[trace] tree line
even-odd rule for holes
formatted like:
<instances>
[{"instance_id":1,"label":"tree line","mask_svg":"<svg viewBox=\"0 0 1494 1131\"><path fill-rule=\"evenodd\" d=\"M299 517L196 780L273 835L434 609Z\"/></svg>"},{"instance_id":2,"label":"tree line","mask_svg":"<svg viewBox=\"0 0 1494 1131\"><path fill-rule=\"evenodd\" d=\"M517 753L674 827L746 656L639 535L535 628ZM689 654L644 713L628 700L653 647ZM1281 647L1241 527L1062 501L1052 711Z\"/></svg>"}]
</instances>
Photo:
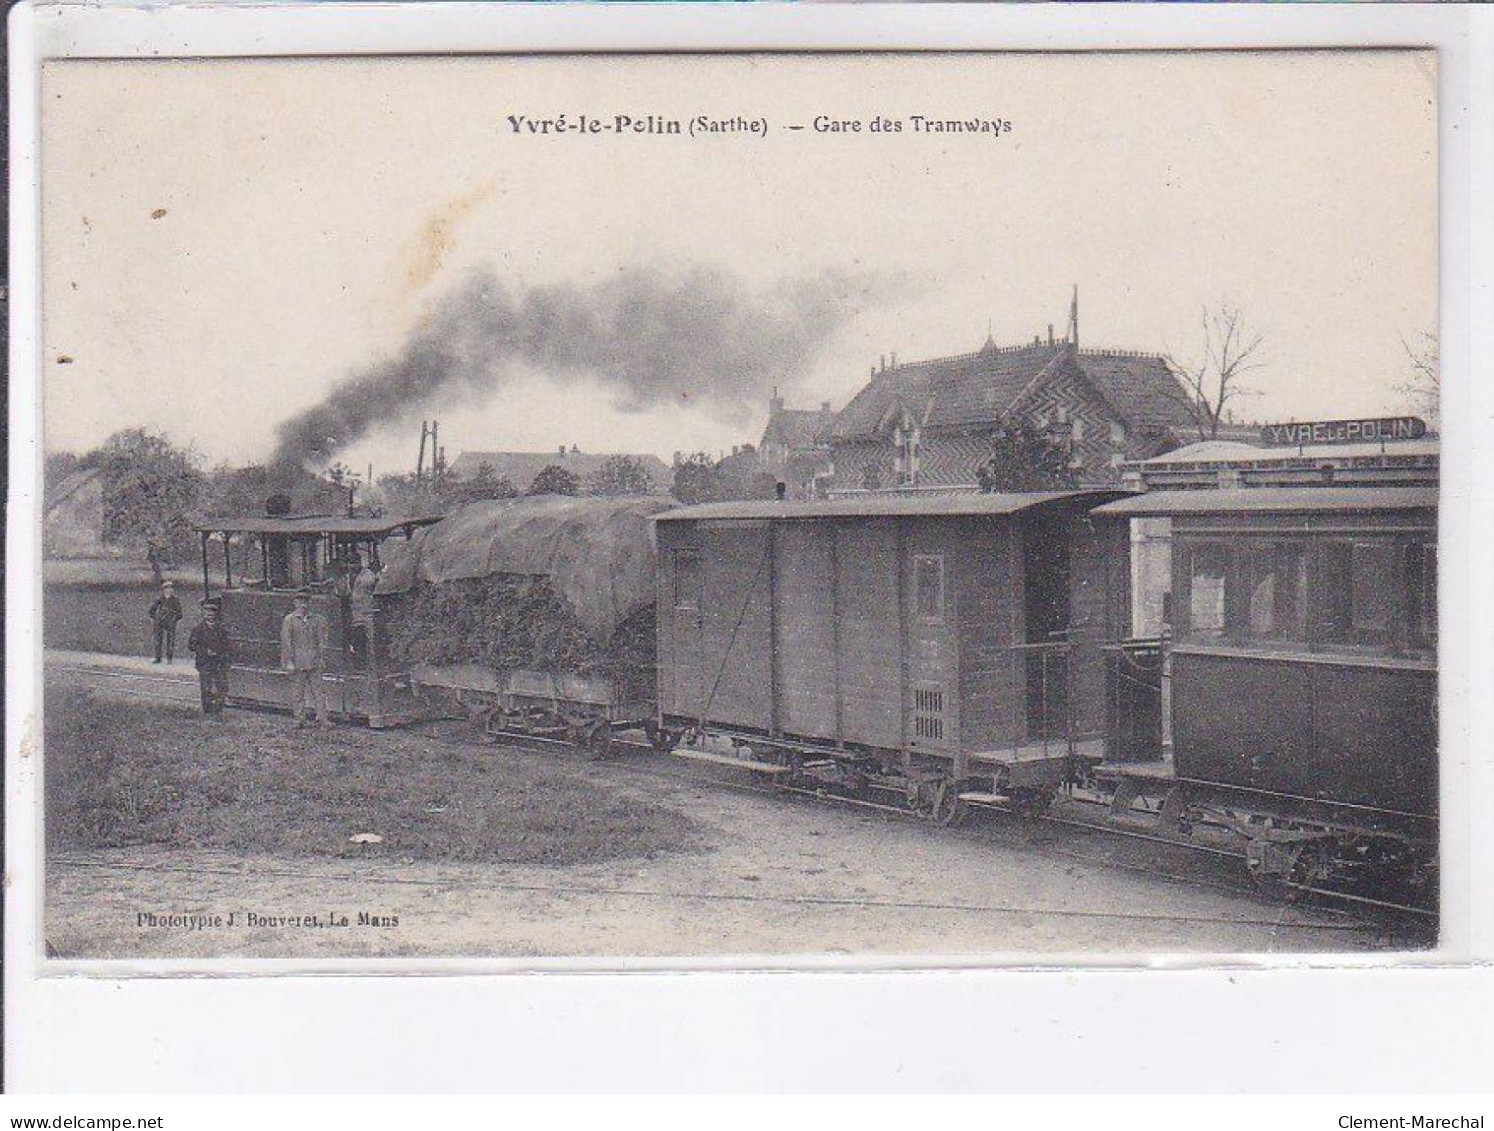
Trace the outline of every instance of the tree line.
<instances>
[{"instance_id":1,"label":"tree line","mask_svg":"<svg viewBox=\"0 0 1494 1131\"><path fill-rule=\"evenodd\" d=\"M101 485L104 543L143 557L159 580L165 569L193 561L199 549L195 525L220 517L266 514L267 501L278 495L289 514L347 514L374 517L445 513L475 501L533 495L643 496L658 493L646 464L630 455L613 455L586 479L559 465L545 465L529 484L516 484L485 463L469 478L398 473L379 476L373 484L340 462L317 474L303 467L258 464L209 466L193 445L178 445L164 434L144 427L117 431L98 447L82 453L64 451L47 454L44 480L50 489L75 472L97 469ZM732 458L718 460L701 451L679 461L674 470L671 495L682 503L775 497L776 480L770 474L744 472Z\"/></svg>"}]
</instances>

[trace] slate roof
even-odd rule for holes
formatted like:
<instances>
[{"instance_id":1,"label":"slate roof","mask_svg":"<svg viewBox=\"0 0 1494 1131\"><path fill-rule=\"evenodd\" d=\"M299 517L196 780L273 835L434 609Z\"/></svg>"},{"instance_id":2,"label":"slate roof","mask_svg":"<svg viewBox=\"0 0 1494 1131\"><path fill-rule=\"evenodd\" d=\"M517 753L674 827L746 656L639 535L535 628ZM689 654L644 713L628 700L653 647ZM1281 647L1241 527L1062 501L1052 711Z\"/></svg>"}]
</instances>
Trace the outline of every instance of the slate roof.
<instances>
[{"instance_id":1,"label":"slate roof","mask_svg":"<svg viewBox=\"0 0 1494 1131\"><path fill-rule=\"evenodd\" d=\"M998 347L989 340L984 348L973 353L910 363L879 371L836 418L831 437L839 440L879 437L888 420L904 410L925 429L970 427L995 421L1009 414L1027 389L1046 375L1076 363L1075 352L1067 342L1039 343L1017 347ZM1185 393L1161 357L1130 352L1081 350L1077 355L1078 370L1118 416L1131 427L1183 430L1193 427L1184 399Z\"/></svg>"},{"instance_id":2,"label":"slate roof","mask_svg":"<svg viewBox=\"0 0 1494 1131\"><path fill-rule=\"evenodd\" d=\"M624 454L644 465L656 490L666 493L672 483L673 471L661 458L652 454L557 452L509 452L467 451L461 453L450 465L448 474L460 479L474 478L483 462L490 465L496 477L508 479L519 492L527 491L540 471L552 465L560 467L578 476L584 489L589 478L615 455Z\"/></svg>"},{"instance_id":3,"label":"slate roof","mask_svg":"<svg viewBox=\"0 0 1494 1131\"><path fill-rule=\"evenodd\" d=\"M1193 417L1187 407L1185 390L1161 356L1126 352L1080 350L1078 361L1084 374L1121 416L1133 426L1178 430L1186 434L1196 434Z\"/></svg>"}]
</instances>

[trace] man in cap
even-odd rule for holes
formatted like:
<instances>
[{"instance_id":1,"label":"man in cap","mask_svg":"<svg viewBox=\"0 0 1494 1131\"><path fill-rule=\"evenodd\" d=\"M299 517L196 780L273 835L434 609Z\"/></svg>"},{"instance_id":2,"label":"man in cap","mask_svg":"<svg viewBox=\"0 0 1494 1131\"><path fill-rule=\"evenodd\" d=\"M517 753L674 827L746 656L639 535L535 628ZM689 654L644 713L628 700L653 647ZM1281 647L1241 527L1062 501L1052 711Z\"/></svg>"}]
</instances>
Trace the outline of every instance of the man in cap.
<instances>
[{"instance_id":1,"label":"man in cap","mask_svg":"<svg viewBox=\"0 0 1494 1131\"><path fill-rule=\"evenodd\" d=\"M378 581L378 574L370 561L362 560L352 588L351 605L353 624L353 636L357 652L366 657L371 637L371 627L376 611L375 593Z\"/></svg>"},{"instance_id":2,"label":"man in cap","mask_svg":"<svg viewBox=\"0 0 1494 1131\"><path fill-rule=\"evenodd\" d=\"M148 614L152 622L154 637L154 663L162 663L163 651L168 664L174 661L174 644L176 628L183 616L182 606L174 591L174 583L168 580L163 583L160 594L149 607Z\"/></svg>"},{"instance_id":3,"label":"man in cap","mask_svg":"<svg viewBox=\"0 0 1494 1131\"><path fill-rule=\"evenodd\" d=\"M309 718L314 712L323 728L331 728L330 711L323 699L323 674L328 643L328 632L325 619L310 612L310 592L303 588L295 593L292 612L283 619L281 630L281 667L293 676L292 702L297 730L309 725Z\"/></svg>"},{"instance_id":4,"label":"man in cap","mask_svg":"<svg viewBox=\"0 0 1494 1131\"><path fill-rule=\"evenodd\" d=\"M194 655L199 678L203 714L210 717L220 716L228 694L228 673L232 658L232 643L220 619L221 606L219 600L210 598L201 602L203 620L191 630L188 641L188 648Z\"/></svg>"}]
</instances>

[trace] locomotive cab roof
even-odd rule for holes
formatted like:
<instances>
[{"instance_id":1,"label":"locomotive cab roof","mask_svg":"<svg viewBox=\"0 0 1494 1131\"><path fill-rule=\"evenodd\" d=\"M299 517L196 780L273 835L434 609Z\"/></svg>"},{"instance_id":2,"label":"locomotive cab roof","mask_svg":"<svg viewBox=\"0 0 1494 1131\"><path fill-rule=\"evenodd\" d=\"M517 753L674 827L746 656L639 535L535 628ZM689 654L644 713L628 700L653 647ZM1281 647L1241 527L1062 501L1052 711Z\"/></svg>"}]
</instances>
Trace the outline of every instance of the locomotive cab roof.
<instances>
[{"instance_id":1,"label":"locomotive cab roof","mask_svg":"<svg viewBox=\"0 0 1494 1131\"><path fill-rule=\"evenodd\" d=\"M441 516L381 517L377 518L322 515L272 517L260 515L220 517L198 524L194 528L200 533L255 534L300 536L319 536L334 535L348 537L381 538L393 533L430 525L440 521Z\"/></svg>"}]
</instances>

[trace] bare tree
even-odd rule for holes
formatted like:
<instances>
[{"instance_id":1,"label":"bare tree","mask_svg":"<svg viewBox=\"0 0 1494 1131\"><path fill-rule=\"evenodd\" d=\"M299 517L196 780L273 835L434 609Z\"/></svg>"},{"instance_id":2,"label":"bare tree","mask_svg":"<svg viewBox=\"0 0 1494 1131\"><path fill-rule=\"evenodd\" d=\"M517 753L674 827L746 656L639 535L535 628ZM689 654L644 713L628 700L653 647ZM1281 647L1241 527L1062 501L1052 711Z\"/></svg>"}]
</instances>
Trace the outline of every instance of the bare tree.
<instances>
[{"instance_id":1,"label":"bare tree","mask_svg":"<svg viewBox=\"0 0 1494 1131\"><path fill-rule=\"evenodd\" d=\"M1178 398L1186 407L1201 440L1217 439L1221 424L1232 418L1230 406L1240 398L1257 395L1243 383L1244 376L1262 365L1257 355L1263 343L1263 336L1248 329L1240 310L1225 301L1212 311L1206 307L1201 312L1203 342L1201 359L1193 363L1181 362L1169 351L1163 359L1179 380Z\"/></svg>"},{"instance_id":2,"label":"bare tree","mask_svg":"<svg viewBox=\"0 0 1494 1131\"><path fill-rule=\"evenodd\" d=\"M1424 331L1416 345L1401 339L1411 367L1408 377L1397 389L1405 398L1414 413L1424 418L1430 428L1437 429L1440 418L1440 368L1439 339L1434 332Z\"/></svg>"}]
</instances>

